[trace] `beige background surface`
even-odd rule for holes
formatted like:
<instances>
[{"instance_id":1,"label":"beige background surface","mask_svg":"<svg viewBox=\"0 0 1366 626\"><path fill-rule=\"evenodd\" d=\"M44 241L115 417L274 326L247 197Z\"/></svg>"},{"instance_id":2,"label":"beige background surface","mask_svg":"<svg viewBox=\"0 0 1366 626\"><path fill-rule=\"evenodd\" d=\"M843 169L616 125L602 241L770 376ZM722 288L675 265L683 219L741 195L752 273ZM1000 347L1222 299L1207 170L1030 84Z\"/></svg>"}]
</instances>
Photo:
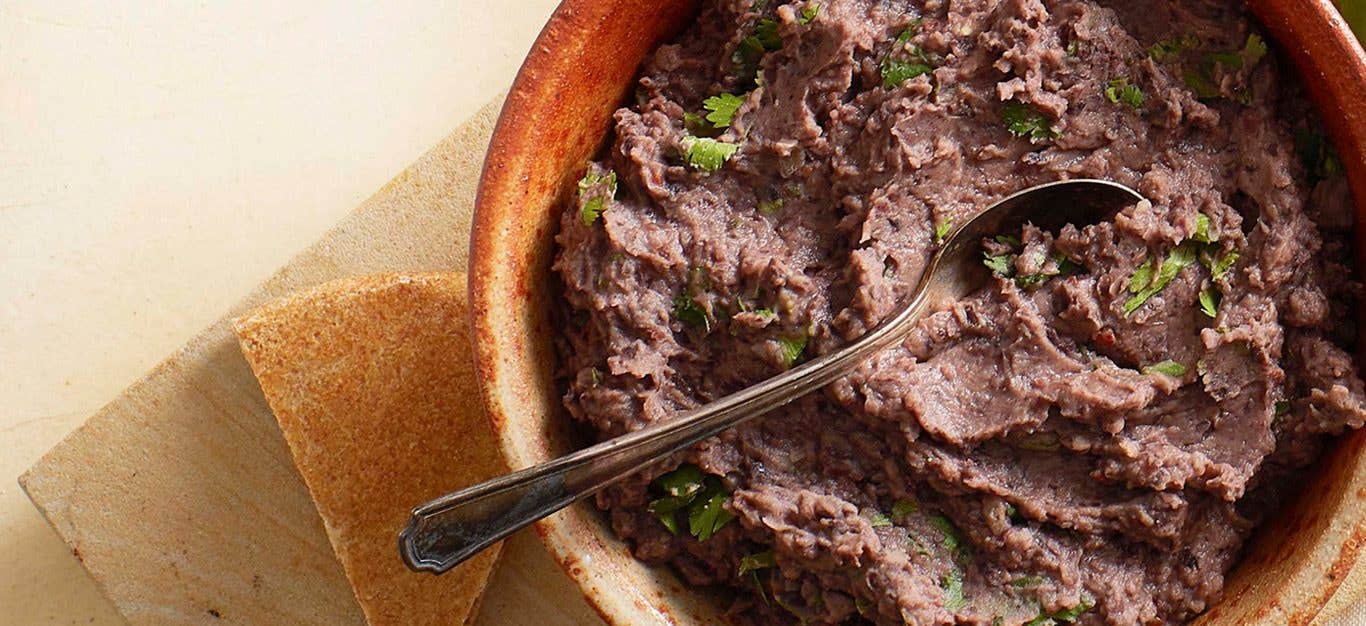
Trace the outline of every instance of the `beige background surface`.
<instances>
[{"instance_id":1,"label":"beige background surface","mask_svg":"<svg viewBox=\"0 0 1366 626\"><path fill-rule=\"evenodd\" d=\"M88 415L220 314L506 86L555 2L551 0L457 0L410 2L273 2L173 3L5 0L0 7L0 431L0 624L118 624L118 617L20 491L15 478Z\"/></svg>"}]
</instances>

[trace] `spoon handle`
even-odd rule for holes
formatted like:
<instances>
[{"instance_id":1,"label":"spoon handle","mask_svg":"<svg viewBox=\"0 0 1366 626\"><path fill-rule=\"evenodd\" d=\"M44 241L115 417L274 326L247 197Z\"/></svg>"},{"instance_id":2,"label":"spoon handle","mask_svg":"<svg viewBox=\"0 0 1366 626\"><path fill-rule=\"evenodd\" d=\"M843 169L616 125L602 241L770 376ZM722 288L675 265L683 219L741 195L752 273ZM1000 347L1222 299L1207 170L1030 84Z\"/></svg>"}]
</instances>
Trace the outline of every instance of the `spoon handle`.
<instances>
[{"instance_id":1,"label":"spoon handle","mask_svg":"<svg viewBox=\"0 0 1366 626\"><path fill-rule=\"evenodd\" d=\"M789 402L842 377L869 356L898 341L921 316L927 301L923 283L908 306L850 345L719 400L559 458L448 494L413 509L408 526L400 533L400 551L405 564L412 570L442 573L512 533L579 500L679 450Z\"/></svg>"}]
</instances>

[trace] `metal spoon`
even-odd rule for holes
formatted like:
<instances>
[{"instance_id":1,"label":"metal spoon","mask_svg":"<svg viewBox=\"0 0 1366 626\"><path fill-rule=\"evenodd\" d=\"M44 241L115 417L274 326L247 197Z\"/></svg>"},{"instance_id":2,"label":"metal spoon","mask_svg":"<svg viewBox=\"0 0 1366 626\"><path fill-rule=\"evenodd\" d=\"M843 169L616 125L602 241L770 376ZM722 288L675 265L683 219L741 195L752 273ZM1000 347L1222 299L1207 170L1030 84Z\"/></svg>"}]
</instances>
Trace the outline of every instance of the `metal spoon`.
<instances>
[{"instance_id":1,"label":"metal spoon","mask_svg":"<svg viewBox=\"0 0 1366 626\"><path fill-rule=\"evenodd\" d=\"M672 418L597 444L565 456L442 496L414 509L407 527L399 534L400 552L408 568L440 574L508 535L690 445L785 404L846 375L868 357L902 340L924 314L970 294L984 284L990 274L983 264L981 240L999 234L1017 232L1026 221L1049 231L1070 223L1080 226L1096 222L1143 199L1137 192L1125 186L1104 180L1072 180L1034 186L1001 200L962 225L943 243L928 265L913 293L900 310L852 344L750 387Z\"/></svg>"}]
</instances>

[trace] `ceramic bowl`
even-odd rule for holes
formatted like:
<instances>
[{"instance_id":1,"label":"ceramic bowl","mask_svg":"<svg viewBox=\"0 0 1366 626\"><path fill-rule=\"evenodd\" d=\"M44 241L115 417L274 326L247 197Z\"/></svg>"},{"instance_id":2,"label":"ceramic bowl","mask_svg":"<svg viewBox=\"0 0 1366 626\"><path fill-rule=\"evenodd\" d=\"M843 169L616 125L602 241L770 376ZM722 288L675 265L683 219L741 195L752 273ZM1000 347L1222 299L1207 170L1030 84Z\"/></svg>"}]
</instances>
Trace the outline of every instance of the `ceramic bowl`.
<instances>
[{"instance_id":1,"label":"ceramic bowl","mask_svg":"<svg viewBox=\"0 0 1366 626\"><path fill-rule=\"evenodd\" d=\"M571 192L586 160L598 151L611 124L611 114L630 92L641 60L658 44L676 34L697 12L696 0L564 0L539 37L515 80L494 133L480 184L473 227L470 284L475 350L487 409L510 465L519 469L571 451L577 446L553 379L550 268L561 202ZM1366 536L1366 430L1340 439L1312 469L1312 478L1295 498L1257 532L1245 557L1228 579L1223 599L1197 621L1204 625L1307 624L1321 611L1353 566ZM1366 250L1366 104L1366 56L1329 0L1250 0L1250 5L1280 49L1295 64L1341 155L1358 207L1357 250ZM722 623L722 604L682 585L666 568L649 567L635 560L591 503L580 503L537 524L536 529L555 558L607 622L621 625Z\"/></svg>"}]
</instances>

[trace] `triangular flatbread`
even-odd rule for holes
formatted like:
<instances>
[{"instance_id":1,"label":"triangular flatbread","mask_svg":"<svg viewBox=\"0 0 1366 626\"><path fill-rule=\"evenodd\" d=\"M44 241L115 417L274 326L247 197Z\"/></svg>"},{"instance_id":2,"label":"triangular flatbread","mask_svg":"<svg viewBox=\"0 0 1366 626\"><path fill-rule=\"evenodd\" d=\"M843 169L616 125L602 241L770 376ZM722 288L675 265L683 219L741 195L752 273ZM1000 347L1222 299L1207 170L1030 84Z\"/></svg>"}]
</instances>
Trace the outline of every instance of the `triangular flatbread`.
<instances>
[{"instance_id":1,"label":"triangular flatbread","mask_svg":"<svg viewBox=\"0 0 1366 626\"><path fill-rule=\"evenodd\" d=\"M398 558L396 538L414 504L506 471L479 400L468 333L465 274L454 273L386 274L340 280L273 302L235 322L242 348L283 431L296 464L322 516L328 536L370 625L462 624L473 615L500 548L490 549L442 576L409 572Z\"/></svg>"}]
</instances>

